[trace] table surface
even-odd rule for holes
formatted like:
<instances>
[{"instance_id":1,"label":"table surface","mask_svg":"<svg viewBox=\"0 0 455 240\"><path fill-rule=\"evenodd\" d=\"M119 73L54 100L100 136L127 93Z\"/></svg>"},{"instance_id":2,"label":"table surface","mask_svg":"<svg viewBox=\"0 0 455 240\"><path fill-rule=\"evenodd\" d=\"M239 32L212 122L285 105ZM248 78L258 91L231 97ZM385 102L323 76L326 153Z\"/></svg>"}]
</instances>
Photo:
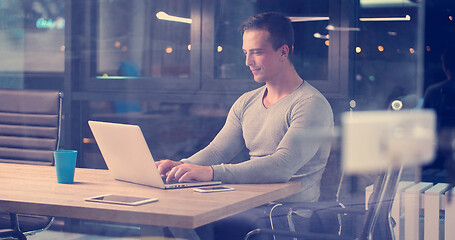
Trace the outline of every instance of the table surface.
<instances>
[{"instance_id":1,"label":"table surface","mask_svg":"<svg viewBox=\"0 0 455 240\"><path fill-rule=\"evenodd\" d=\"M211 193L198 193L189 188L166 190L114 180L108 170L77 168L75 174L75 184L57 184L55 167L4 163L0 163L0 211L5 212L24 213L60 217L143 225L165 226L192 229L235 214L293 194L300 190L300 182L291 182L279 184L233 184L225 185L236 188L234 191ZM143 197L159 198L157 202L136 206L131 206L90 202L83 199L103 194L113 194Z\"/></svg>"}]
</instances>

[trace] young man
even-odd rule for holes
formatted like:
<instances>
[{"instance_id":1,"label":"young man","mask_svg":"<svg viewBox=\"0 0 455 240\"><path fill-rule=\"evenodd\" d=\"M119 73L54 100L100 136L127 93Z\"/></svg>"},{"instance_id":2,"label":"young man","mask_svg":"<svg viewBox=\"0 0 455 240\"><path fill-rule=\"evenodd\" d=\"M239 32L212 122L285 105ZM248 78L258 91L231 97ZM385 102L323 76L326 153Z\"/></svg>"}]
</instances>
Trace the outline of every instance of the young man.
<instances>
[{"instance_id":1,"label":"young man","mask_svg":"<svg viewBox=\"0 0 455 240\"><path fill-rule=\"evenodd\" d=\"M333 114L329 104L322 94L301 78L297 73L292 62L294 34L291 22L287 17L277 13L262 13L248 19L239 28L243 38L243 51L246 57L245 65L250 68L256 82L265 83L262 87L244 94L236 101L230 110L225 125L209 145L189 158L180 161L162 160L156 163L161 174L167 174L167 180L175 179L182 182L192 180L204 181L219 180L225 183L272 183L285 182L294 179L302 183L300 192L283 200L288 202L309 201L316 201L320 193L320 181L330 152L330 143L310 140L301 140L310 132L331 130L333 126ZM238 163L230 162L245 146L249 152L250 158Z\"/></svg>"}]
</instances>

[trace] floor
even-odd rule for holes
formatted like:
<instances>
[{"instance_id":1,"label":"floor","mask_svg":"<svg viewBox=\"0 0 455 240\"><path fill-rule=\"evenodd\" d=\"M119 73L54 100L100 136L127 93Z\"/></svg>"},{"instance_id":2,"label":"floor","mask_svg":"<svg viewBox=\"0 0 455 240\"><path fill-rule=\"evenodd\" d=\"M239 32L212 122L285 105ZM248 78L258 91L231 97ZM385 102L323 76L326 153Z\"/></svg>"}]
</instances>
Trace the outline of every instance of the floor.
<instances>
[{"instance_id":1,"label":"floor","mask_svg":"<svg viewBox=\"0 0 455 240\"><path fill-rule=\"evenodd\" d=\"M27 237L28 240L136 240L140 239L159 240L160 238L144 238L136 237L138 238L124 237L109 237L103 236L89 235L77 233L73 233L59 232L49 230L30 236Z\"/></svg>"},{"instance_id":2,"label":"floor","mask_svg":"<svg viewBox=\"0 0 455 240\"><path fill-rule=\"evenodd\" d=\"M27 237L28 240L170 240L170 238L160 237L108 237L104 236L90 235L75 233L58 232L49 230L30 236ZM179 239L171 238L174 240L178 240Z\"/></svg>"},{"instance_id":3,"label":"floor","mask_svg":"<svg viewBox=\"0 0 455 240\"><path fill-rule=\"evenodd\" d=\"M141 237L141 228L134 226L128 226L115 224L92 222L94 221L66 221L62 219L56 219L50 229L37 233L33 235L27 236L27 240L169 240L169 238L153 236ZM0 240L6 240L5 238Z\"/></svg>"}]
</instances>

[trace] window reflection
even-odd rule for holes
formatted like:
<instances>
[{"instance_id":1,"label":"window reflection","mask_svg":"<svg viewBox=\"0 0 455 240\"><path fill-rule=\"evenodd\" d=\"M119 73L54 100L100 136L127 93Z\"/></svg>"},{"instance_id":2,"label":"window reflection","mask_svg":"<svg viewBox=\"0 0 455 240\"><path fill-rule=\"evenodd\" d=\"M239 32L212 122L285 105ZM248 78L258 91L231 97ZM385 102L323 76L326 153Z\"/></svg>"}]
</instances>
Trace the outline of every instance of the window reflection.
<instances>
[{"instance_id":1,"label":"window reflection","mask_svg":"<svg viewBox=\"0 0 455 240\"><path fill-rule=\"evenodd\" d=\"M86 125L88 120L95 120L111 122L135 124L140 126L148 144L149 148L155 159L181 159L190 156L199 150L208 145L224 124L230 105L215 102L198 104L194 103L169 103L157 101L148 101L144 102L130 101L86 101L88 115L82 123ZM87 125L84 134L82 141L84 144L84 159L91 159L84 163L84 167L101 168L106 168L106 166L91 132Z\"/></svg>"},{"instance_id":2,"label":"window reflection","mask_svg":"<svg viewBox=\"0 0 455 240\"><path fill-rule=\"evenodd\" d=\"M145 0L130 1L116 0L99 0L99 23L98 60L97 71L100 78L119 77L171 77L186 78L190 77L191 29L191 22L190 1L166 0L149 1Z\"/></svg>"},{"instance_id":3,"label":"window reflection","mask_svg":"<svg viewBox=\"0 0 455 240\"><path fill-rule=\"evenodd\" d=\"M215 45L214 50L215 66L215 78L228 79L251 79L251 73L245 66L245 58L241 50L242 40L237 29L240 24L249 17L260 12L276 11L281 12L290 17L293 22L295 33L295 41L294 64L297 71L304 79L328 79L328 47L329 45L326 27L329 23L329 1L292 1L288 0L280 1L259 0L255 1L242 1L220 0L215 9Z\"/></svg>"},{"instance_id":4,"label":"window reflection","mask_svg":"<svg viewBox=\"0 0 455 240\"><path fill-rule=\"evenodd\" d=\"M0 59L0 71L14 73L18 76L24 72L63 72L64 66L64 56L65 2L57 0L19 0L15 1L0 1L0 51L3 55ZM22 80L14 79L10 86L5 87L21 87Z\"/></svg>"},{"instance_id":5,"label":"window reflection","mask_svg":"<svg viewBox=\"0 0 455 240\"><path fill-rule=\"evenodd\" d=\"M418 24L419 18L418 3L400 4L399 5L393 4L374 3L374 1L361 1L361 7L359 15L356 49L356 70L355 85L356 99L359 104L359 109L393 109L392 103L397 100L403 103L403 108L411 108L416 107L418 101L417 97L418 63L419 54L423 54L423 49L419 49L418 43L419 39L418 32Z\"/></svg>"}]
</instances>

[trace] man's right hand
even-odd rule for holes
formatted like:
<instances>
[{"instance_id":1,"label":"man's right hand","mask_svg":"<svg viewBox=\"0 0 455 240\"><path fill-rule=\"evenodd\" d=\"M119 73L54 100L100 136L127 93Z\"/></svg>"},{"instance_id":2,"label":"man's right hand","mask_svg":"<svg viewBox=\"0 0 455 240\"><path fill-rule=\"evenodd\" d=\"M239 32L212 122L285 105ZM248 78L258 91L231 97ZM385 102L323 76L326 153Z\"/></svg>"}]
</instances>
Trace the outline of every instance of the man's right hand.
<instances>
[{"instance_id":1,"label":"man's right hand","mask_svg":"<svg viewBox=\"0 0 455 240\"><path fill-rule=\"evenodd\" d=\"M158 171L160 174L161 175L166 175L167 177L167 173L174 167L183 164L183 162L170 160L168 159L164 159L166 160L162 160L155 162L155 163L158 169Z\"/></svg>"}]
</instances>

